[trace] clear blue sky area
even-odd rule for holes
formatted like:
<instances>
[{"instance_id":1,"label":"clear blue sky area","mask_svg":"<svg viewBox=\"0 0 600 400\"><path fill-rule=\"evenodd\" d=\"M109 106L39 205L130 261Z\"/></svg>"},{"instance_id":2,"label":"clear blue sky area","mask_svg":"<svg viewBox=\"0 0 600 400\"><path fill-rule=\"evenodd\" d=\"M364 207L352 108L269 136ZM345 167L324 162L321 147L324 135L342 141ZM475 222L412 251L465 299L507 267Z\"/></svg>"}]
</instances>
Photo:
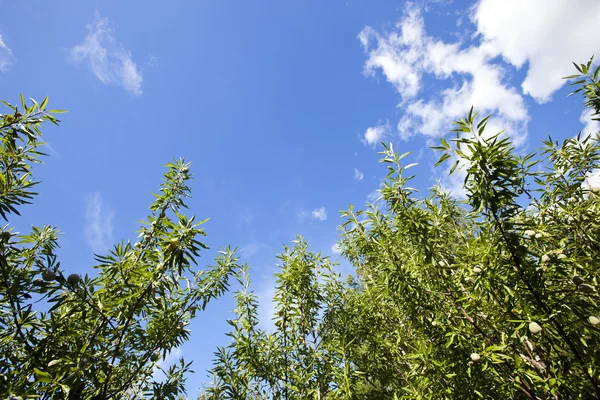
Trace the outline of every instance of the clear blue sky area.
<instances>
[{"instance_id":1,"label":"clear blue sky area","mask_svg":"<svg viewBox=\"0 0 600 400\"><path fill-rule=\"evenodd\" d=\"M506 126L523 152L535 150L548 134L560 139L597 127L583 116L580 97L566 97L570 89L559 78L573 72L571 61L586 62L600 47L593 23L581 19L600 15L596 0L570 8L563 0L537 14L512 0L501 2L507 13L498 12L490 2L336 0L278 1L216 0L159 2L145 1L0 1L0 98L17 104L19 93L40 100L48 94L50 108L68 109L59 128L46 126L43 131L50 146L45 164L35 168L40 195L13 224L23 233L33 224L57 225L61 231L62 267L70 273L92 273L93 255L123 239L132 239L160 183L165 163L180 156L191 162L194 176L188 214L212 218L206 225L208 249L198 264L210 265L220 245L239 246L241 258L250 264L256 292L265 299L261 315L267 319L276 254L299 233L308 239L313 249L339 259L333 248L341 221L338 213L352 203L361 208L379 186L386 170L378 162L379 140L391 141L402 151L413 151L407 162L419 162L415 186L425 191L445 174L432 167L438 156L428 148L446 134L453 118L467 112L471 105L499 115L497 126ZM192 339L180 350L196 369L187 386L192 398L206 377L216 347L228 344L226 320L234 306L231 292L192 322ZM558 35L574 29L579 33L564 43L547 32ZM442 178L442 184L460 194L455 182ZM503 30L495 26L506 21L517 21ZM520 23L535 15L534 25Z\"/></svg>"}]
</instances>

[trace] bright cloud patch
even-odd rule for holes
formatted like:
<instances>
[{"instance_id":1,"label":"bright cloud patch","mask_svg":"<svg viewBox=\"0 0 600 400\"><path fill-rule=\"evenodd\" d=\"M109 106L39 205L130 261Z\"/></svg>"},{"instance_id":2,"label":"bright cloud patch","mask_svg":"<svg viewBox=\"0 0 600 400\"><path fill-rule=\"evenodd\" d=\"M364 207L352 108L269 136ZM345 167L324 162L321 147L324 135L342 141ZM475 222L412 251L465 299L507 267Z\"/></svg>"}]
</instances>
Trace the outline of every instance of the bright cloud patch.
<instances>
[{"instance_id":1,"label":"bright cloud patch","mask_svg":"<svg viewBox=\"0 0 600 400\"><path fill-rule=\"evenodd\" d=\"M73 61L77 63L86 64L95 76L104 84L114 84L122 87L129 92L135 95L141 95L143 78L141 73L138 69L136 63L132 60L130 51L124 48L115 38L113 30L110 25L108 19L101 18L97 13L94 22L87 25L88 34L82 43L70 49L70 56Z\"/></svg>"},{"instance_id":2,"label":"bright cloud patch","mask_svg":"<svg viewBox=\"0 0 600 400\"><path fill-rule=\"evenodd\" d=\"M15 59L11 50L4 42L0 34L0 72L5 72L11 69Z\"/></svg>"},{"instance_id":3,"label":"bright cloud patch","mask_svg":"<svg viewBox=\"0 0 600 400\"><path fill-rule=\"evenodd\" d=\"M367 144L372 145L380 142L389 130L389 124L379 125L373 127L369 127L365 132L364 136L364 140Z\"/></svg>"},{"instance_id":4,"label":"bright cloud patch","mask_svg":"<svg viewBox=\"0 0 600 400\"><path fill-rule=\"evenodd\" d=\"M320 221L323 221L327 219L327 215L326 211L324 207L320 207L312 211L312 217Z\"/></svg>"},{"instance_id":5,"label":"bright cloud patch","mask_svg":"<svg viewBox=\"0 0 600 400\"><path fill-rule=\"evenodd\" d=\"M506 84L503 80L505 72L501 66L491 62L497 55L495 48L487 43L463 48L460 43L448 43L427 34L420 9L409 3L403 17L392 32L378 32L368 26L358 35L367 55L365 66L366 73L370 75L379 69L391 84L395 87L402 99L400 106L404 114L398 124L398 130L401 137L406 138L419 133L431 137L438 137L445 134L452 121L465 115L473 105L483 112L496 114L504 126L510 128L512 133L524 137L528 116L523 99L516 89ZM448 82L452 85L427 98L418 98L424 74Z\"/></svg>"},{"instance_id":6,"label":"bright cloud patch","mask_svg":"<svg viewBox=\"0 0 600 400\"><path fill-rule=\"evenodd\" d=\"M583 0L579 2L532 0L525 2L517 0L498 1L492 0L481 0L472 8L471 19L477 30L476 43L467 45L460 41L450 42L431 36L427 32L421 9L413 3L408 3L403 16L391 31L380 31L367 26L358 36L367 56L364 67L365 75L370 76L380 72L397 91L401 99L399 106L402 114L397 126L399 136L405 140L419 133L433 139L445 135L454 120L464 117L472 105L483 114L494 114L495 118L489 121L486 136L506 129L517 147L526 139L529 118L523 95L528 94L540 103L550 100L552 94L565 83L561 78L572 73L571 61L584 62L593 54L600 54L600 37L596 33L596 21L600 20L600 3L596 0ZM464 196L464 171L457 171L457 174L441 182L442 187L459 196ZM513 67L520 68L525 66L528 70L520 89L513 86L506 80ZM440 89L429 95L421 95L425 76L443 82ZM580 116L586 134L600 130L600 124L590 119L589 111ZM365 132L365 142L374 143L382 134L376 130Z\"/></svg>"},{"instance_id":7,"label":"bright cloud patch","mask_svg":"<svg viewBox=\"0 0 600 400\"><path fill-rule=\"evenodd\" d=\"M314 219L312 220L325 221L327 218L327 213L325 207L321 207L313 210L312 211L304 210L297 213L297 217L300 221L309 220Z\"/></svg>"},{"instance_id":8,"label":"bright cloud patch","mask_svg":"<svg viewBox=\"0 0 600 400\"><path fill-rule=\"evenodd\" d=\"M114 211L104 203L99 192L95 192L85 197L85 236L89 246L91 247L94 253L102 253L113 243L113 223Z\"/></svg>"},{"instance_id":9,"label":"bright cloud patch","mask_svg":"<svg viewBox=\"0 0 600 400\"><path fill-rule=\"evenodd\" d=\"M336 244L332 245L331 250L332 254L338 255L341 254L341 249L339 245L340 244L334 243Z\"/></svg>"},{"instance_id":10,"label":"bright cloud patch","mask_svg":"<svg viewBox=\"0 0 600 400\"><path fill-rule=\"evenodd\" d=\"M574 72L571 61L581 63L587 61L592 54L600 55L600 38L597 27L600 20L600 2L596 0L580 0L576 1L564 0L530 0L526 1L516 0L481 0L475 10L473 19L486 44L490 46L507 61L518 68L527 65L527 75L522 84L523 92L532 96L539 102L549 101L552 94L565 83L561 78Z\"/></svg>"},{"instance_id":11,"label":"bright cloud patch","mask_svg":"<svg viewBox=\"0 0 600 400\"><path fill-rule=\"evenodd\" d=\"M276 288L276 283L272 278L268 278L261 283L257 292L257 295L259 304L258 309L259 327L270 332L275 332L276 330L275 322L276 312L276 305L274 299Z\"/></svg>"},{"instance_id":12,"label":"bright cloud patch","mask_svg":"<svg viewBox=\"0 0 600 400\"><path fill-rule=\"evenodd\" d=\"M593 116L593 109L586 108L582 113L580 117L580 122L585 125L581 132L583 136L588 136L600 132L600 121L592 119L595 118L599 118L600 116Z\"/></svg>"},{"instance_id":13,"label":"bright cloud patch","mask_svg":"<svg viewBox=\"0 0 600 400\"><path fill-rule=\"evenodd\" d=\"M359 180L360 181L364 179L364 175L359 169L355 168L354 173L355 171L354 178L355 180Z\"/></svg>"},{"instance_id":14,"label":"bright cloud patch","mask_svg":"<svg viewBox=\"0 0 600 400\"><path fill-rule=\"evenodd\" d=\"M600 169L595 169L589 173L586 179L586 183L588 187L589 190L593 190L597 192L600 188Z\"/></svg>"},{"instance_id":15,"label":"bright cloud patch","mask_svg":"<svg viewBox=\"0 0 600 400\"><path fill-rule=\"evenodd\" d=\"M527 75L521 86L524 94L529 94L538 102L548 101L553 93L565 83L561 78L572 73L571 61L584 62L593 54L600 54L600 37L596 32L596 21L600 20L600 3L596 0L585 0L574 2L563 0L548 2L544 0L510 0L499 2L495 0L481 0L474 6L471 18L477 29L479 44L465 46L460 42L446 42L427 34L420 8L411 3L406 7L404 16L390 32L380 32L368 26L358 35L367 55L364 69L368 76L380 71L397 90L402 99L400 107L404 113L397 126L401 137L406 138L419 133L433 138L445 134L452 120L463 116L472 105L484 113L494 113L497 117L495 126L506 128L519 145L526 135L528 113L520 91L505 82L509 65L519 68L527 65ZM419 98L424 75L450 82L450 87L440 90L430 98ZM499 56L509 64L500 62Z\"/></svg>"}]
</instances>

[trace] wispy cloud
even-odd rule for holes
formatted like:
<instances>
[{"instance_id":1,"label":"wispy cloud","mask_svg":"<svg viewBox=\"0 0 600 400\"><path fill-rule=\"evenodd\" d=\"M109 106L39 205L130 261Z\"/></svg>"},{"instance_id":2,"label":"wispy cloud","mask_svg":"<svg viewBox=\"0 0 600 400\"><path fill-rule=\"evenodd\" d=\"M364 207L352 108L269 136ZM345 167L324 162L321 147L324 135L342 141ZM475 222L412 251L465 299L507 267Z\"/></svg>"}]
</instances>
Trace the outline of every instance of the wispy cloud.
<instances>
[{"instance_id":1,"label":"wispy cloud","mask_svg":"<svg viewBox=\"0 0 600 400\"><path fill-rule=\"evenodd\" d=\"M449 169L452 167L448 167L446 170L448 173L444 179L439 181L438 184L440 188L453 197L460 199L464 199L467 197L467 193L466 189L464 185L464 181L466 176L466 171L464 163L459 162L459 165L452 175L449 175Z\"/></svg>"},{"instance_id":2,"label":"wispy cloud","mask_svg":"<svg viewBox=\"0 0 600 400\"><path fill-rule=\"evenodd\" d=\"M334 243L336 244L332 245L331 250L332 254L337 255L341 254L341 249L338 243Z\"/></svg>"},{"instance_id":3,"label":"wispy cloud","mask_svg":"<svg viewBox=\"0 0 600 400\"><path fill-rule=\"evenodd\" d=\"M370 203L375 203L381 196L381 191L380 189L376 189L372 191L367 195L367 201ZM380 187L381 189L381 184Z\"/></svg>"},{"instance_id":4,"label":"wispy cloud","mask_svg":"<svg viewBox=\"0 0 600 400\"><path fill-rule=\"evenodd\" d=\"M10 48L4 42L1 33L0 36L0 72L6 72L10 70L15 62L15 58Z\"/></svg>"},{"instance_id":5,"label":"wispy cloud","mask_svg":"<svg viewBox=\"0 0 600 400\"><path fill-rule=\"evenodd\" d=\"M372 127L367 128L364 134L364 143L371 145L377 144L386 136L390 129L390 127L388 123L384 124L380 124Z\"/></svg>"},{"instance_id":6,"label":"wispy cloud","mask_svg":"<svg viewBox=\"0 0 600 400\"><path fill-rule=\"evenodd\" d=\"M85 198L85 237L89 245L95 253L102 253L113 243L113 223L114 211L104 203L99 192L89 194Z\"/></svg>"},{"instance_id":7,"label":"wispy cloud","mask_svg":"<svg viewBox=\"0 0 600 400\"><path fill-rule=\"evenodd\" d=\"M359 169L355 168L354 173L355 171L354 178L355 180L359 180L360 181L364 179L364 175Z\"/></svg>"},{"instance_id":8,"label":"wispy cloud","mask_svg":"<svg viewBox=\"0 0 600 400\"><path fill-rule=\"evenodd\" d=\"M150 67L154 68L155 67L159 67L159 61L157 57L153 55L149 55L148 61L146 63L147 66Z\"/></svg>"},{"instance_id":9,"label":"wispy cloud","mask_svg":"<svg viewBox=\"0 0 600 400\"><path fill-rule=\"evenodd\" d=\"M258 299L258 308L259 328L273 333L276 329L275 323L276 311L276 304L274 300L274 297L276 289L276 282L272 276L259 283L259 289L256 294Z\"/></svg>"},{"instance_id":10,"label":"wispy cloud","mask_svg":"<svg viewBox=\"0 0 600 400\"><path fill-rule=\"evenodd\" d=\"M582 113L580 117L580 122L585 125L582 131L583 136L588 136L600 132L600 121L591 118L598 118L598 116L593 116L593 109L585 109Z\"/></svg>"},{"instance_id":11,"label":"wispy cloud","mask_svg":"<svg viewBox=\"0 0 600 400\"><path fill-rule=\"evenodd\" d=\"M239 252L244 261L252 260L253 262L259 260L263 260L267 257L270 258L275 253L275 249L269 245L263 242L258 241L254 241L245 245L240 248Z\"/></svg>"},{"instance_id":12,"label":"wispy cloud","mask_svg":"<svg viewBox=\"0 0 600 400\"><path fill-rule=\"evenodd\" d=\"M320 221L323 221L327 219L327 214L324 206L311 211L313 212L311 213L313 217L314 218Z\"/></svg>"},{"instance_id":13,"label":"wispy cloud","mask_svg":"<svg viewBox=\"0 0 600 400\"><path fill-rule=\"evenodd\" d=\"M399 135L405 139L418 134L435 138L444 135L453 120L464 116L472 105L484 113L496 114L495 127L507 128L507 134L511 135L517 145L525 140L529 116L523 95L529 95L540 103L549 101L553 93L566 83L560 78L573 72L570 61L584 62L600 48L600 37L596 33L596 21L600 19L600 3L596 0L582 0L574 3L568 0L531 0L524 3L520 0L480 0L471 10L470 18L477 35L450 43L427 34L421 8L414 2L407 3L403 16L391 31L380 31L370 27L363 28L358 37L367 55L364 67L365 74L370 77L380 71L390 84L394 86L401 98L400 108L403 113L397 127ZM519 89L509 84L507 78L513 70L526 67L526 76ZM449 82L436 91L423 91L423 77ZM382 130L370 129L365 134L366 143L371 143L378 139ZM469 39L476 39L474 44L464 45Z\"/></svg>"},{"instance_id":14,"label":"wispy cloud","mask_svg":"<svg viewBox=\"0 0 600 400\"><path fill-rule=\"evenodd\" d=\"M498 48L485 42L462 49L461 42L449 43L429 35L426 31L421 9L411 2L406 7L404 16L390 32L379 32L370 27L365 28L358 36L366 52L365 73L371 76L380 70L386 78L396 89L402 100L400 106L403 113L397 127L399 135L405 139L417 134L433 137L443 136L454 119L462 117L473 105L483 112L495 113L505 126L509 127L514 135L524 139L528 115L524 101L518 91L504 82L505 70L502 66L492 62L498 55ZM453 82L452 86L440 90L427 97L420 97L424 74L440 80ZM365 135L367 143L376 139L378 131L372 131L372 140Z\"/></svg>"},{"instance_id":15,"label":"wispy cloud","mask_svg":"<svg viewBox=\"0 0 600 400\"><path fill-rule=\"evenodd\" d=\"M311 211L304 210L297 213L297 216L299 220L313 219L316 220L321 221L325 221L327 218L327 213L325 207L321 207L315 209Z\"/></svg>"},{"instance_id":16,"label":"wispy cloud","mask_svg":"<svg viewBox=\"0 0 600 400\"><path fill-rule=\"evenodd\" d=\"M86 26L88 33L81 44L75 46L69 50L71 60L79 64L86 64L97 78L104 84L113 84L121 86L127 91L135 95L141 95L143 78L131 56L131 52L123 47L121 43L116 40L113 29L110 24L107 18L101 18L97 12L94 21Z\"/></svg>"}]
</instances>

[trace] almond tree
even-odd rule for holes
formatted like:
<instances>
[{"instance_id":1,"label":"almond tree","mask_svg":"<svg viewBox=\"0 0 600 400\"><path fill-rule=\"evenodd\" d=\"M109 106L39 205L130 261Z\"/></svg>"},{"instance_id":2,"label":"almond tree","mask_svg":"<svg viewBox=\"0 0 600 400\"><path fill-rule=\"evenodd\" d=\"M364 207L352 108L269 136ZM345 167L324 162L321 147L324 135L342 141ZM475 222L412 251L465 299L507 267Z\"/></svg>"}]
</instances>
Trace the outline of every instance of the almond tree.
<instances>
[{"instance_id":1,"label":"almond tree","mask_svg":"<svg viewBox=\"0 0 600 400\"><path fill-rule=\"evenodd\" d=\"M286 248L279 258L281 262L280 271L276 275L276 287L273 299L274 319L274 330L270 331L258 328L257 299L250 287L250 282L246 265L238 276L242 289L236 293L237 306L235 312L236 318L229 321L233 328L231 333L232 343L227 347L218 349L213 370L214 382L201 397L209 399L302 399L339 397L344 390L339 368L345 362L342 348L338 348L338 342L332 342L335 333L329 329L341 320L335 315L342 310L343 286L328 259L309 251L307 242L298 236L292 248Z\"/></svg>"},{"instance_id":2,"label":"almond tree","mask_svg":"<svg viewBox=\"0 0 600 400\"><path fill-rule=\"evenodd\" d=\"M466 203L460 204L436 186L428 198L418 198L408 183L407 168L391 145L385 148L382 161L390 165L388 177L381 191L383 203L366 211L346 213L348 219L341 245L343 252L357 268L361 281L362 302L369 311L356 314L366 328L357 333L356 340L365 348L353 362L358 379L369 384L367 399L379 392L382 398L391 395L410 398L600 398L600 363L597 356L600 349L598 273L600 226L600 188L588 180L590 174L598 171L600 156L600 135L573 137L560 144L552 139L545 141L541 154L518 155L508 135L486 132L487 117L480 120L472 110L466 118L456 122L457 137L449 142L442 138L440 162L454 160L451 173L462 167L465 174ZM591 73L591 62L577 67L585 78L574 83L583 86L588 104L598 116L598 69Z\"/></svg>"},{"instance_id":3,"label":"almond tree","mask_svg":"<svg viewBox=\"0 0 600 400\"><path fill-rule=\"evenodd\" d=\"M456 137L435 147L442 153L438 164L453 162L448 172L464 174L465 201L454 199L436 184L425 197L410 187L410 167L392 145L384 145L381 161L389 167L379 200L364 210L345 210L340 249L356 269L356 280L343 284L336 278L317 278L322 265L302 240L284 254L281 272L277 275L275 334L257 330L256 299L246 292L238 293L237 319L233 320L232 345L217 352L213 384L203 398L318 399L330 398L379 399L498 399L521 398L529 399L600 398L600 269L600 187L598 180L600 157L600 134L585 136L580 134L561 143L549 138L538 153L519 155L506 132L489 132L486 126L490 117L480 118L473 110L455 125ZM585 104L600 116L600 67L593 70L591 62L576 66L580 75L569 77L585 96ZM318 329L318 340L306 340Z\"/></svg>"},{"instance_id":4,"label":"almond tree","mask_svg":"<svg viewBox=\"0 0 600 400\"><path fill-rule=\"evenodd\" d=\"M81 276L62 267L56 255L59 231L51 226L33 227L30 233L20 236L7 223L0 231L0 397L29 397L83 399L138 398L143 397L159 399L172 398L184 392L185 374L191 366L182 359L165 371L166 379L156 382L152 376L161 359L189 338L188 324L209 302L227 291L229 276L236 267L236 259L231 249L222 251L214 267L198 271L194 266L200 250L207 247L198 239L205 234L201 226L205 221L197 221L180 213L191 192L186 182L191 178L190 165L180 160L168 164L160 190L150 208L151 214L140 229L137 241L120 243L105 255L97 255L97 274ZM22 99L21 108L5 103L10 112L0 116L0 192L0 215L8 223L24 204L29 203L35 195L33 191L32 164L40 163L41 125L45 122L58 123L55 111L46 109L47 100L29 105Z\"/></svg>"}]
</instances>

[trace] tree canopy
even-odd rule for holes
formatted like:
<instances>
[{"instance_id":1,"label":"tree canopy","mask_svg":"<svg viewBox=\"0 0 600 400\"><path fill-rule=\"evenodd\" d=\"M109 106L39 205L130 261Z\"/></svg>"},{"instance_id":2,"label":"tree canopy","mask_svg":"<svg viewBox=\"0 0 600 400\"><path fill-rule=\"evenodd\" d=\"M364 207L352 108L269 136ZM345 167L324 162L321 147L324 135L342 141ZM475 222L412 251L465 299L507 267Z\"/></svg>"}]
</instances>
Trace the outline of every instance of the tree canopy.
<instances>
[{"instance_id":1,"label":"tree canopy","mask_svg":"<svg viewBox=\"0 0 600 400\"><path fill-rule=\"evenodd\" d=\"M159 192L150 206L151 213L140 229L137 242L119 243L105 255L96 255L97 276L91 277L62 269L55 253L59 235L57 228L49 226L33 227L30 233L21 236L5 224L0 233L0 396L83 399L137 398L141 396L156 398L172 398L185 391L185 374L191 367L183 359L166 371L166 380L155 382L152 375L160 360L189 338L188 323L213 300L227 291L229 275L237 267L233 249L225 249L216 260L216 265L206 270L196 270L195 259L206 246L198 239L205 234L201 226L205 222L186 217L181 211L190 192L187 182L191 177L190 164L180 160L168 164ZM3 114L0 129L2 141L0 151L0 215L8 222L14 214L19 215L19 207L34 198L31 165L40 162L41 124L45 122L58 123L55 110L46 110L47 99L27 105L23 96L20 107L5 103L10 113Z\"/></svg>"},{"instance_id":2,"label":"tree canopy","mask_svg":"<svg viewBox=\"0 0 600 400\"><path fill-rule=\"evenodd\" d=\"M257 297L251 287L249 266L239 264L233 249L222 250L214 267L198 271L195 260L204 247L202 222L181 214L189 195L190 164L180 160L169 163L158 193L134 243L122 242L104 255L96 255L98 273L90 278L62 269L55 253L59 232L54 226L33 227L30 233L19 235L8 224L0 231L0 396L84 399L135 398L172 399L185 393L184 381L191 365L183 360L166 370L166 379L157 382L151 377L160 359L191 337L187 325L209 302L228 291L230 277L239 282L229 344L216 350L211 382L199 396L203 399L398 399L600 398L600 268L600 186L591 177L597 175L600 162L600 134L575 136L559 142L549 137L538 152L522 155L506 132L489 132L486 118L472 110L454 125L455 138L440 140L438 165L450 164L448 172L464 176L465 200L454 198L437 184L423 197L411 185L410 167L392 144L383 144L381 161L388 169L378 200L361 211L351 206L343 215L339 245L343 256L353 265L356 274L343 278L328 257L313 252L301 236L281 253L274 298L274 329L260 329ZM6 103L9 113L1 115L0 184L0 216L8 222L35 195L31 167L40 161L41 123L59 123L45 101L28 105L23 98L20 108ZM579 73L570 77L596 119L600 117L600 67L593 70L591 62L575 66Z\"/></svg>"},{"instance_id":3,"label":"tree canopy","mask_svg":"<svg viewBox=\"0 0 600 400\"><path fill-rule=\"evenodd\" d=\"M600 244L600 187L589 181L590 174L599 172L600 136L576 136L560 143L548 137L539 152L523 155L516 151L508 134L486 130L489 117L481 118L473 110L455 125L456 137L435 147L442 154L437 165L452 161L450 173L464 173L465 201L452 198L438 184L423 198L410 185L409 167L391 145L384 145L381 162L389 167L379 200L364 210L347 209L339 243L342 253L356 269L356 276L344 282L332 272L330 261L308 251L305 241L299 240L282 254L274 300L276 329L272 332L258 329L256 302L244 274L233 325L231 344L215 353L214 382L200 397L208 399L300 399L349 398L364 399L411 398L417 399L520 398L600 398L600 311L598 307ZM600 83L591 62L576 66L580 74L571 77L586 100L585 105L599 115Z\"/></svg>"}]
</instances>

